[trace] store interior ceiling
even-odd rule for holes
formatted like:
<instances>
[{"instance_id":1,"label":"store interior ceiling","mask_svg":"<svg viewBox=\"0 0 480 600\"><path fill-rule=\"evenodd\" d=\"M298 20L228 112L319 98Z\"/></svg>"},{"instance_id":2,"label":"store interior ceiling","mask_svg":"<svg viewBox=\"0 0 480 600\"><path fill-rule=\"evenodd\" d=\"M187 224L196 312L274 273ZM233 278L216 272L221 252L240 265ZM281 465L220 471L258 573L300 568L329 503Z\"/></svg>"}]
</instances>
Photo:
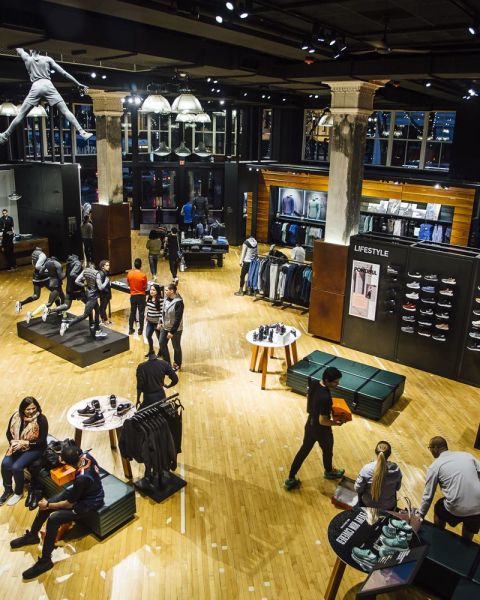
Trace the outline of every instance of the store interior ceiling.
<instances>
[{"instance_id":1,"label":"store interior ceiling","mask_svg":"<svg viewBox=\"0 0 480 600\"><path fill-rule=\"evenodd\" d=\"M17 2L9 0L0 15L0 99L18 100L29 87L23 63L16 57L15 47L34 48L49 54L79 79L94 87L146 95L148 86L166 92L185 83L202 98L247 103L273 104L323 108L329 101L328 80L378 80L387 82L377 94L376 106L384 108L455 109L480 95L480 1L473 0L241 0L230 3L231 11L222 0L24 0ZM55 75L55 83L67 94L72 84Z\"/></svg>"}]
</instances>

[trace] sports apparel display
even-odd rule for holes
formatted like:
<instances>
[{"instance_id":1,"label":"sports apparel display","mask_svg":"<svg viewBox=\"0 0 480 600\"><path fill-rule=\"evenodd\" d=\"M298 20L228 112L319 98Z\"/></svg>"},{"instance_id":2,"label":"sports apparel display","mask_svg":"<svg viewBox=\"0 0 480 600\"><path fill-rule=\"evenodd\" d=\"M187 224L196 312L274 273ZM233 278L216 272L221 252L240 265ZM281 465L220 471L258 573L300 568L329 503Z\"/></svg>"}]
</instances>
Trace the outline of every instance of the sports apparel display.
<instances>
[{"instance_id":1,"label":"sports apparel display","mask_svg":"<svg viewBox=\"0 0 480 600\"><path fill-rule=\"evenodd\" d=\"M251 263L248 273L247 287L257 294L272 301L290 303L308 307L309 302L312 276L312 269L311 265L290 262L286 259L269 256L259 256Z\"/></svg>"}]
</instances>

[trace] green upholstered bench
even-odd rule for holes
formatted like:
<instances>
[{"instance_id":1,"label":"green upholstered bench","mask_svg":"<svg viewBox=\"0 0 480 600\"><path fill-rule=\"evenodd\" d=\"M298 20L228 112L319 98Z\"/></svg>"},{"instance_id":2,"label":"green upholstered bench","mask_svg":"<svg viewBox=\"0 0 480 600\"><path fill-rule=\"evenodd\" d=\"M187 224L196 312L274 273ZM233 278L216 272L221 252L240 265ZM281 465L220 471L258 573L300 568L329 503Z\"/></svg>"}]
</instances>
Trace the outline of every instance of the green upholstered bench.
<instances>
[{"instance_id":1,"label":"green upholstered bench","mask_svg":"<svg viewBox=\"0 0 480 600\"><path fill-rule=\"evenodd\" d=\"M342 378L333 395L344 398L354 413L376 420L380 419L385 413L403 394L406 380L404 376L316 350L287 369L287 384L294 391L305 395L310 381L320 380L326 367L333 366L339 369L342 373Z\"/></svg>"},{"instance_id":2,"label":"green upholstered bench","mask_svg":"<svg viewBox=\"0 0 480 600\"><path fill-rule=\"evenodd\" d=\"M451 595L451 600L472 600L480 598L480 584L475 582L474 580L470 580L465 578L461 578L456 586L452 596Z\"/></svg>"}]
</instances>

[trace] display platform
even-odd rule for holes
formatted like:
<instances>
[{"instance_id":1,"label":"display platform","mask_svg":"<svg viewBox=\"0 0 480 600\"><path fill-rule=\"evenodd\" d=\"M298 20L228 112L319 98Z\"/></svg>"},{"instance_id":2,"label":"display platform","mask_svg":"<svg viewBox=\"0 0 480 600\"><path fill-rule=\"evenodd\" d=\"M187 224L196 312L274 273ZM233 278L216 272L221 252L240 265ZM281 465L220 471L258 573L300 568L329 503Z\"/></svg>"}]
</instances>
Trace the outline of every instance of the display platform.
<instances>
[{"instance_id":1,"label":"display platform","mask_svg":"<svg viewBox=\"0 0 480 600\"><path fill-rule=\"evenodd\" d=\"M215 240L211 243L206 243L201 239L186 238L181 240L180 247L187 265L196 260L201 261L206 259L211 260L216 260L219 267L223 266L224 255L229 252L229 246L228 241L225 237L222 242Z\"/></svg>"},{"instance_id":2,"label":"display platform","mask_svg":"<svg viewBox=\"0 0 480 600\"><path fill-rule=\"evenodd\" d=\"M51 314L44 323L40 317L31 320L29 324L23 321L17 323L17 336L78 366L85 367L129 350L129 337L112 329L107 329L108 337L100 340L93 340L90 334L88 318L67 331L62 338L59 333L61 319ZM68 313L68 318L72 319L75 315Z\"/></svg>"},{"instance_id":3,"label":"display platform","mask_svg":"<svg viewBox=\"0 0 480 600\"><path fill-rule=\"evenodd\" d=\"M287 369L287 386L291 387L293 391L306 395L308 387L310 381L319 381L326 367L333 366L339 369L343 373L339 385L335 390L334 395L345 399L353 412L378 421L389 408L393 406L403 394L406 380L405 376L366 365L320 351L315 351Z\"/></svg>"}]
</instances>

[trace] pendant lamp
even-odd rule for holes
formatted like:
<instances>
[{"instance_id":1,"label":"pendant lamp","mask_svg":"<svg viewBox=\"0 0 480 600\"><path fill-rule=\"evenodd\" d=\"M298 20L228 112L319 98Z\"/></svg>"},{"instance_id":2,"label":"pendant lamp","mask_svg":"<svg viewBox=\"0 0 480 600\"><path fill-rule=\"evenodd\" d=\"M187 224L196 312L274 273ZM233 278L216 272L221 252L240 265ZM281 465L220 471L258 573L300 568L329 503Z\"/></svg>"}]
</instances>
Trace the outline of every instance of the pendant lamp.
<instances>
[{"instance_id":1,"label":"pendant lamp","mask_svg":"<svg viewBox=\"0 0 480 600\"><path fill-rule=\"evenodd\" d=\"M178 113L175 119L175 122L182 123L187 123L196 122L196 116L198 115L189 112L187 113Z\"/></svg>"},{"instance_id":2,"label":"pendant lamp","mask_svg":"<svg viewBox=\"0 0 480 600\"><path fill-rule=\"evenodd\" d=\"M176 148L174 152L177 156L182 157L180 158L186 157L191 155L191 150L185 145L185 141L182 141L179 147Z\"/></svg>"},{"instance_id":3,"label":"pendant lamp","mask_svg":"<svg viewBox=\"0 0 480 600\"><path fill-rule=\"evenodd\" d=\"M27 117L31 117L33 118L37 117L42 118L46 118L47 114L44 107L43 106L39 104L38 106L34 107L27 113Z\"/></svg>"},{"instance_id":4,"label":"pendant lamp","mask_svg":"<svg viewBox=\"0 0 480 600\"><path fill-rule=\"evenodd\" d=\"M195 116L194 122L197 123L211 123L211 118L207 113L203 112L196 115Z\"/></svg>"},{"instance_id":5,"label":"pendant lamp","mask_svg":"<svg viewBox=\"0 0 480 600\"><path fill-rule=\"evenodd\" d=\"M333 117L329 109L325 109L322 115L319 120L319 126L328 127L332 127L334 123Z\"/></svg>"},{"instance_id":6,"label":"pendant lamp","mask_svg":"<svg viewBox=\"0 0 480 600\"><path fill-rule=\"evenodd\" d=\"M170 110L175 113L188 113L197 114L203 112L202 106L197 98L193 94L189 93L182 93L175 99Z\"/></svg>"},{"instance_id":7,"label":"pendant lamp","mask_svg":"<svg viewBox=\"0 0 480 600\"><path fill-rule=\"evenodd\" d=\"M212 154L207 149L204 142L202 140L194 150L194 153L200 157L208 157Z\"/></svg>"},{"instance_id":8,"label":"pendant lamp","mask_svg":"<svg viewBox=\"0 0 480 600\"><path fill-rule=\"evenodd\" d=\"M154 154L161 157L167 156L172 153L171 152L171 148L167 146L166 142L165 141L161 141L158 148L152 152L154 153Z\"/></svg>"},{"instance_id":9,"label":"pendant lamp","mask_svg":"<svg viewBox=\"0 0 480 600\"><path fill-rule=\"evenodd\" d=\"M157 94L151 94L146 98L141 107L140 112L144 113L169 114L172 112L172 109L169 102L164 96Z\"/></svg>"},{"instance_id":10,"label":"pendant lamp","mask_svg":"<svg viewBox=\"0 0 480 600\"><path fill-rule=\"evenodd\" d=\"M18 109L13 103L9 102L5 102L0 105L0 116L4 116L11 117L17 116L18 112Z\"/></svg>"}]
</instances>

